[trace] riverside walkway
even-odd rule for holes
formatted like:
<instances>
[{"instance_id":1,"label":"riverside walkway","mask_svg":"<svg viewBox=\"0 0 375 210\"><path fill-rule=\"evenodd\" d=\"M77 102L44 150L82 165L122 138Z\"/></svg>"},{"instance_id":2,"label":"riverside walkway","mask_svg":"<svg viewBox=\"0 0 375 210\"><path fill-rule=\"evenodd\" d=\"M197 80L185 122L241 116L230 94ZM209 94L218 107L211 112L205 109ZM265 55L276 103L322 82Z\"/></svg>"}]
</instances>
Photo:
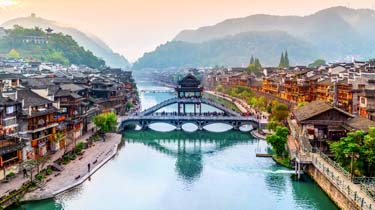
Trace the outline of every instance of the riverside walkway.
<instances>
[{"instance_id":1,"label":"riverside walkway","mask_svg":"<svg viewBox=\"0 0 375 210\"><path fill-rule=\"evenodd\" d=\"M324 154L318 151L310 154L314 167L318 169L321 173L325 175L326 178L330 180L331 183L335 185L338 190L357 205L358 209L369 210L375 210L375 201L373 197L368 193L367 193L365 189L365 185L361 184L356 184L352 182L349 174L343 169L328 157Z\"/></svg>"},{"instance_id":2,"label":"riverside walkway","mask_svg":"<svg viewBox=\"0 0 375 210\"><path fill-rule=\"evenodd\" d=\"M288 138L288 147L290 151L291 156L295 158L295 161L301 164L311 164L331 182L346 198L354 203L357 207L357 209L370 210L375 210L375 203L374 196L369 193L365 184L358 182L359 183L354 183L351 178L349 173L334 161L318 149L312 147L308 139L306 134L299 134L295 120L288 119L288 123L290 127L291 134Z\"/></svg>"},{"instance_id":3,"label":"riverside walkway","mask_svg":"<svg viewBox=\"0 0 375 210\"><path fill-rule=\"evenodd\" d=\"M0 183L0 195L4 196L5 195L12 191L19 189L24 183L28 182L30 178L28 176L27 178L23 177L22 173L18 173L11 181L4 183ZM50 156L50 158L45 165L46 166L53 164L56 160L63 156L64 152L64 150L60 150ZM94 134L91 132L89 132L84 135L76 139L76 143L82 142L86 142L84 141ZM67 147L66 149L67 151L71 151L73 149L74 145L72 141L70 141L70 143L67 143ZM37 170L35 168L33 171L33 175L37 174ZM68 142L68 138L67 141Z\"/></svg>"},{"instance_id":4,"label":"riverside walkway","mask_svg":"<svg viewBox=\"0 0 375 210\"><path fill-rule=\"evenodd\" d=\"M75 159L68 164L64 166L64 170L60 172L55 172L47 178L52 177L48 182L43 182L44 186L41 187L32 192L28 193L24 196L23 201L41 200L43 199L52 198L57 195L70 189L82 183L87 179L108 161L117 153L117 148L121 140L121 134L110 133L105 136L106 141L99 141L95 142L93 146L86 149L84 155L80 158ZM88 169L88 164L90 164L90 172Z\"/></svg>"},{"instance_id":5,"label":"riverside walkway","mask_svg":"<svg viewBox=\"0 0 375 210\"><path fill-rule=\"evenodd\" d=\"M223 93L219 93L214 91L210 91L206 90L205 93L216 96L217 97L222 98L235 104L239 110L243 113L257 113L260 115L258 116L260 119L260 124L268 124L268 119L270 114L266 112L259 112L253 108L249 105L247 103L245 100L238 98L232 97L228 95Z\"/></svg>"}]
</instances>

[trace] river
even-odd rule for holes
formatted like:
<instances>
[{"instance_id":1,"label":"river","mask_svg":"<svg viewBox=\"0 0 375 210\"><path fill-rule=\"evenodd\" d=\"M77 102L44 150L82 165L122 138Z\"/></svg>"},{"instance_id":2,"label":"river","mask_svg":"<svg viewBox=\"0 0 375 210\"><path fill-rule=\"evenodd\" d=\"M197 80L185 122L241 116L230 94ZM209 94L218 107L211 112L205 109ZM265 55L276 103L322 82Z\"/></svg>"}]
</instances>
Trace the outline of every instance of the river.
<instances>
[{"instance_id":1,"label":"river","mask_svg":"<svg viewBox=\"0 0 375 210\"><path fill-rule=\"evenodd\" d=\"M115 158L109 162L82 185L53 199L37 202L27 203L16 209L37 210L58 210L62 209L71 210L277 210L281 209L290 210L304 209L313 210L333 210L337 209L333 203L319 187L308 176L302 176L301 181L296 181L292 171L277 165L270 158L256 158L254 154L258 151L266 152L269 148L265 142L255 139L251 135L237 131L231 131L220 133L201 131L190 133L182 131L161 132L149 131L125 131L124 136L124 142ZM173 97L173 93L152 93L142 92L140 96L143 109L169 98ZM140 82L138 86L140 90L153 90L164 88L152 84ZM163 127L159 124L155 129Z\"/></svg>"}]
</instances>

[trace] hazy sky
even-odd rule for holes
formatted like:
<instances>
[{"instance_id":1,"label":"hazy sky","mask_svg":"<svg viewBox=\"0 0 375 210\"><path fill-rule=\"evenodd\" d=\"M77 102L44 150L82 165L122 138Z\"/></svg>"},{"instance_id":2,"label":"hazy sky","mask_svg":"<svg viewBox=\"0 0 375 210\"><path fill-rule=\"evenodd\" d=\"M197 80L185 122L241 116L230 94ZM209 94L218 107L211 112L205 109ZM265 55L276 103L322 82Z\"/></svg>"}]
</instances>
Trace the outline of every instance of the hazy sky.
<instances>
[{"instance_id":1,"label":"hazy sky","mask_svg":"<svg viewBox=\"0 0 375 210\"><path fill-rule=\"evenodd\" d=\"M12 18L29 15L33 13L40 17L57 21L66 25L72 26L82 30L96 35L106 42L115 51L121 53L133 62L145 52L151 51L157 46L170 40L179 32L184 29L194 29L202 26L214 24L228 18L241 17L259 13L281 15L307 15L324 8L341 5L356 8L374 8L375 0L99 0L0 0L0 23Z\"/></svg>"}]
</instances>

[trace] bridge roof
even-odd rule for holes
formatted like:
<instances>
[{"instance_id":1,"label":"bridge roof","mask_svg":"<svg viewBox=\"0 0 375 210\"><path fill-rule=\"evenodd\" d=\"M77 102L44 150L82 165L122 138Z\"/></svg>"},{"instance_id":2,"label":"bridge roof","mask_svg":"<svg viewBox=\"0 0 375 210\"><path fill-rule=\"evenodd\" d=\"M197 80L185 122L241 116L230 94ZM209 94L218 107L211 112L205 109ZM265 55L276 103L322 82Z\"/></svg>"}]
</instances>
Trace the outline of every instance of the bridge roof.
<instances>
[{"instance_id":1,"label":"bridge roof","mask_svg":"<svg viewBox=\"0 0 375 210\"><path fill-rule=\"evenodd\" d=\"M181 87L197 87L197 88L199 87L201 83L200 80L197 79L194 75L190 74L189 74L182 79L183 80L178 81L178 85Z\"/></svg>"}]
</instances>

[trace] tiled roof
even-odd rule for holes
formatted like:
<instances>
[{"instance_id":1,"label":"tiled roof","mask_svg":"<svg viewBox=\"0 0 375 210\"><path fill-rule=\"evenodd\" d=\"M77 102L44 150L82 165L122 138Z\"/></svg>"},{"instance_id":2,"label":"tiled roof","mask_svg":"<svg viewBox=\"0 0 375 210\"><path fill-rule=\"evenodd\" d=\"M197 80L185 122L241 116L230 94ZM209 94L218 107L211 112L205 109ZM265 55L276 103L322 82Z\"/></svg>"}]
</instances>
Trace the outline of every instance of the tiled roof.
<instances>
[{"instance_id":1,"label":"tiled roof","mask_svg":"<svg viewBox=\"0 0 375 210\"><path fill-rule=\"evenodd\" d=\"M74 84L70 83L72 84L62 84L60 85L61 89L65 90L69 90L73 92L80 91L80 90L84 90L85 88L82 87L82 86Z\"/></svg>"},{"instance_id":2,"label":"tiled roof","mask_svg":"<svg viewBox=\"0 0 375 210\"><path fill-rule=\"evenodd\" d=\"M345 122L345 127L349 127L352 130L362 130L368 132L369 127L375 127L375 122L363 117L357 117L350 119Z\"/></svg>"},{"instance_id":3,"label":"tiled roof","mask_svg":"<svg viewBox=\"0 0 375 210\"><path fill-rule=\"evenodd\" d=\"M17 93L17 99L18 101L22 101L23 99L24 107L33 106L45 105L46 104L52 103L53 102L35 93L29 89L24 89L22 90L18 90Z\"/></svg>"},{"instance_id":4,"label":"tiled roof","mask_svg":"<svg viewBox=\"0 0 375 210\"><path fill-rule=\"evenodd\" d=\"M296 117L297 121L303 121L308 119L314 116L318 115L327 111L331 109L333 109L333 107L325 102L320 100L319 100L308 103L307 105L306 105L293 111L294 116Z\"/></svg>"},{"instance_id":5,"label":"tiled roof","mask_svg":"<svg viewBox=\"0 0 375 210\"><path fill-rule=\"evenodd\" d=\"M318 82L318 84L329 86L333 86L333 83L332 83L330 78L326 79L322 81Z\"/></svg>"}]
</instances>

